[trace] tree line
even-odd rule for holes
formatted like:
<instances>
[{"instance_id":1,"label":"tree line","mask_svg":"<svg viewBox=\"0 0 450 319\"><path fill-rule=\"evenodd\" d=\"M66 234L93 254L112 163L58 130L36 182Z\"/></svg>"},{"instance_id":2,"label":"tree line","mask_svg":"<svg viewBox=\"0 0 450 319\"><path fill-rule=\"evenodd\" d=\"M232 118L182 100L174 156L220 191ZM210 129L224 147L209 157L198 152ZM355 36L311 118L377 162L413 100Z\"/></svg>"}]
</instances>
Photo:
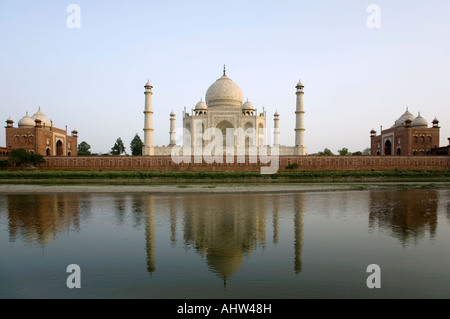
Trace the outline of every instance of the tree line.
<instances>
[{"instance_id":1,"label":"tree line","mask_svg":"<svg viewBox=\"0 0 450 319\"><path fill-rule=\"evenodd\" d=\"M371 152L370 148L367 148L362 151L351 152L347 149L349 148L343 148L337 151L338 153L339 154L334 154L330 149L326 148L325 147L324 151L321 151L314 155L325 156L331 156L335 155L346 156L367 156L371 154Z\"/></svg>"},{"instance_id":2,"label":"tree line","mask_svg":"<svg viewBox=\"0 0 450 319\"><path fill-rule=\"evenodd\" d=\"M142 155L143 147L145 145L137 133L130 144L131 155L138 156ZM121 155L126 153L126 148L121 137L119 137L111 149L109 153L101 155ZM93 155L99 155L90 151L91 147L85 140L78 145L78 156Z\"/></svg>"}]
</instances>

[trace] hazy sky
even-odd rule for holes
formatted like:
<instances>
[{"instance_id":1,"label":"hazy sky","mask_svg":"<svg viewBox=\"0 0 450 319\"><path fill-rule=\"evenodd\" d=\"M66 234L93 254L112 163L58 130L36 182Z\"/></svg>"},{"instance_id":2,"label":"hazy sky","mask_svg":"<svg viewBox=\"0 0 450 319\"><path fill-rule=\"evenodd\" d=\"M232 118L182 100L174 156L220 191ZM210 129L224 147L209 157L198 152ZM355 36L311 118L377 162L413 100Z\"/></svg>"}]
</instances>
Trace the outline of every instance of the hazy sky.
<instances>
[{"instance_id":1,"label":"hazy sky","mask_svg":"<svg viewBox=\"0 0 450 319\"><path fill-rule=\"evenodd\" d=\"M355 0L331 1L243 1L94 1L10 1L0 0L0 118L3 122L10 116L17 123L27 110L32 116L39 107L59 128L78 129L80 141L89 142L93 152L109 152L118 136L122 138L129 154L129 145L136 132L143 138L144 85L149 78L154 87L153 104L155 133L154 144L160 146L169 144L169 115L172 110L176 113L177 127L182 125L181 113L185 106L190 111L205 94L209 86L222 75L223 64L227 64L227 75L240 86L244 94L260 111L266 107L268 128L273 127L273 113L280 113L281 144L293 146L295 121L295 86L300 78L305 86L305 119L307 152L312 154L329 147L334 153L343 146L354 152L370 146L370 130L390 127L407 108L415 115L419 112L431 123L435 116L441 121L441 145L447 145L450 132L450 0L371 1ZM67 7L73 3L80 7L80 28L69 28ZM376 4L380 10L379 20L373 20L375 11L366 12L369 4ZM5 146L5 133L3 128L0 132L0 145ZM369 28L367 20L378 25L382 28Z\"/></svg>"}]
</instances>

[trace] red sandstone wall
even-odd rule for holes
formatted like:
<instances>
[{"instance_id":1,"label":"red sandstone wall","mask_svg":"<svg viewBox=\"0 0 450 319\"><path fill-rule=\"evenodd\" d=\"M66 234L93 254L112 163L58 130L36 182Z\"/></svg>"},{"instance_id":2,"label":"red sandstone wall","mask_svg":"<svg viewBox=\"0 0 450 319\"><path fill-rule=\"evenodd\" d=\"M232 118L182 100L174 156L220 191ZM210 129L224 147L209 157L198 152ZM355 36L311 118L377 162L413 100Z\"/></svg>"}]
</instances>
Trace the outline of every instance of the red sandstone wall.
<instances>
[{"instance_id":1,"label":"red sandstone wall","mask_svg":"<svg viewBox=\"0 0 450 319\"><path fill-rule=\"evenodd\" d=\"M81 156L77 157L46 157L46 162L40 169L55 170L92 170L115 171L123 170L146 171L260 171L261 163L256 164L248 163L248 158L245 163L236 163L230 164L224 163L200 164L188 163L177 164L172 161L170 156L153 156L149 157L141 156L122 156L84 157ZM299 166L298 171L332 171L383 170L391 170L395 169L404 170L416 170L420 169L433 170L437 170L450 169L450 156L354 156L279 156L279 171L287 171L286 166L293 163L298 163Z\"/></svg>"}]
</instances>

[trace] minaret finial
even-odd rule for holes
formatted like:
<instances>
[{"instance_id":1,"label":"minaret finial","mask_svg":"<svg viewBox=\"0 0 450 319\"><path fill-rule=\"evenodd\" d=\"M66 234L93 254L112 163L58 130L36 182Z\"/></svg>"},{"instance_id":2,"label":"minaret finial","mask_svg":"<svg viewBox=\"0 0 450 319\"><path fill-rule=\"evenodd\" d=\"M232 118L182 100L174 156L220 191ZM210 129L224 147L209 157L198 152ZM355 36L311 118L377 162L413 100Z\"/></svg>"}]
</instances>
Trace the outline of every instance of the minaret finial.
<instances>
[{"instance_id":1,"label":"minaret finial","mask_svg":"<svg viewBox=\"0 0 450 319\"><path fill-rule=\"evenodd\" d=\"M226 66L224 63L223 75L226 76Z\"/></svg>"}]
</instances>

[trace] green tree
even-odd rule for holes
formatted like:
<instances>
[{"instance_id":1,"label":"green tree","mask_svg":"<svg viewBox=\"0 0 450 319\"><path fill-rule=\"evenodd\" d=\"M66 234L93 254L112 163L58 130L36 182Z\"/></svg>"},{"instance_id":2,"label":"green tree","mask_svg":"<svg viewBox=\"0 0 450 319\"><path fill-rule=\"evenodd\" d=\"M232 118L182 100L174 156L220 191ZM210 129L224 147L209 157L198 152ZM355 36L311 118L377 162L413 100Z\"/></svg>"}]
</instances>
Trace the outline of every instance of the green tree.
<instances>
[{"instance_id":1,"label":"green tree","mask_svg":"<svg viewBox=\"0 0 450 319\"><path fill-rule=\"evenodd\" d=\"M130 146L131 154L135 156L139 156L142 155L143 145L144 145L141 139L137 133L136 134L132 141L131 142Z\"/></svg>"},{"instance_id":2,"label":"green tree","mask_svg":"<svg viewBox=\"0 0 450 319\"><path fill-rule=\"evenodd\" d=\"M78 146L78 155L89 155L91 154L90 149L91 147L87 142L83 141Z\"/></svg>"},{"instance_id":3,"label":"green tree","mask_svg":"<svg viewBox=\"0 0 450 319\"><path fill-rule=\"evenodd\" d=\"M327 156L334 155L330 149L326 148L325 148L323 152L318 152L317 155L322 156Z\"/></svg>"},{"instance_id":4,"label":"green tree","mask_svg":"<svg viewBox=\"0 0 450 319\"><path fill-rule=\"evenodd\" d=\"M121 138L119 137L116 141L114 146L112 147L111 152L112 155L120 155L125 152L126 149Z\"/></svg>"},{"instance_id":5,"label":"green tree","mask_svg":"<svg viewBox=\"0 0 450 319\"><path fill-rule=\"evenodd\" d=\"M11 151L8 157L8 161L12 164L18 166L20 166L24 164L28 164L37 165L45 163L45 159L42 155L38 154L31 154L24 149L18 149Z\"/></svg>"},{"instance_id":6,"label":"green tree","mask_svg":"<svg viewBox=\"0 0 450 319\"><path fill-rule=\"evenodd\" d=\"M41 155L39 154L30 154L28 163L29 163L35 166L42 164L46 162L45 158Z\"/></svg>"},{"instance_id":7,"label":"green tree","mask_svg":"<svg viewBox=\"0 0 450 319\"><path fill-rule=\"evenodd\" d=\"M355 152L353 152L352 155L355 156L359 156L363 155L363 152L359 151Z\"/></svg>"},{"instance_id":8,"label":"green tree","mask_svg":"<svg viewBox=\"0 0 450 319\"><path fill-rule=\"evenodd\" d=\"M8 161L12 164L18 166L20 166L27 163L29 160L29 158L30 154L24 149L16 149L12 151L11 151L8 156Z\"/></svg>"},{"instance_id":9,"label":"green tree","mask_svg":"<svg viewBox=\"0 0 450 319\"><path fill-rule=\"evenodd\" d=\"M340 150L338 150L338 152L340 156L351 155L351 154L348 150L347 148L343 148Z\"/></svg>"},{"instance_id":10,"label":"green tree","mask_svg":"<svg viewBox=\"0 0 450 319\"><path fill-rule=\"evenodd\" d=\"M362 155L367 155L365 156L370 155L371 155L371 149L369 148L367 148L363 150Z\"/></svg>"}]
</instances>

